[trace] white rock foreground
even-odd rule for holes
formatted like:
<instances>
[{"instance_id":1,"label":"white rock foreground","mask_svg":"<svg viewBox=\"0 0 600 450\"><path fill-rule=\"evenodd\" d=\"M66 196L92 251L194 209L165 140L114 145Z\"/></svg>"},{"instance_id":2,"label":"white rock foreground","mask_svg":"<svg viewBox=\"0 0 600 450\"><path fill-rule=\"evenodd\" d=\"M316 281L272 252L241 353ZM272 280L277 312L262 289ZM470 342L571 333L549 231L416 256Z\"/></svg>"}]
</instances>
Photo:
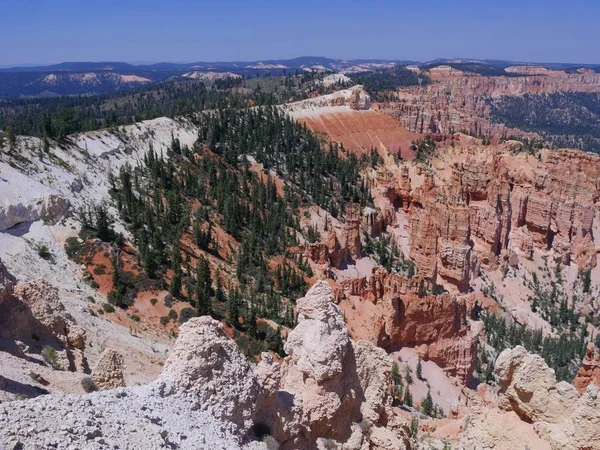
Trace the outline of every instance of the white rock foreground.
<instances>
[{"instance_id":1,"label":"white rock foreground","mask_svg":"<svg viewBox=\"0 0 600 450\"><path fill-rule=\"evenodd\" d=\"M463 436L462 443L464 449L481 449L510 450L517 448L564 450L600 450L600 389L591 383L581 397L571 384L563 381L557 382L554 372L539 355L531 354L523 347L519 346L512 349L506 349L499 356L495 365L495 372L499 382L498 409L472 409L473 419Z\"/></svg>"},{"instance_id":2,"label":"white rock foreground","mask_svg":"<svg viewBox=\"0 0 600 450\"><path fill-rule=\"evenodd\" d=\"M252 403L258 392L250 366L236 346L221 329L220 324L209 317L202 317L191 320L181 328L181 335L162 375L151 385L92 393L84 396L52 395L0 405L0 447L8 449L29 448L90 449L113 448L127 449L190 448L233 449L241 447L241 439L252 413ZM207 361L201 356L209 356ZM246 392L245 388L254 386Z\"/></svg>"},{"instance_id":3,"label":"white rock foreground","mask_svg":"<svg viewBox=\"0 0 600 450\"><path fill-rule=\"evenodd\" d=\"M97 392L82 396L64 395L47 395L24 401L16 401L0 405L0 449L52 448L67 449L153 449L158 448L209 449L265 448L265 443L250 439L252 424L260 425L277 439L283 448L315 448L321 439L336 440L344 449L400 449L406 447L397 434L380 426L387 418L386 409L390 402L388 390L391 363L384 351L366 343L354 343L350 340L339 308L331 303L331 288L324 282L318 282L298 304L301 323L291 334L286 348L290 354L280 366L267 353L255 371L232 340L227 337L220 323L208 317L193 318L181 327L179 337L159 379L148 385Z\"/></svg>"}]
</instances>

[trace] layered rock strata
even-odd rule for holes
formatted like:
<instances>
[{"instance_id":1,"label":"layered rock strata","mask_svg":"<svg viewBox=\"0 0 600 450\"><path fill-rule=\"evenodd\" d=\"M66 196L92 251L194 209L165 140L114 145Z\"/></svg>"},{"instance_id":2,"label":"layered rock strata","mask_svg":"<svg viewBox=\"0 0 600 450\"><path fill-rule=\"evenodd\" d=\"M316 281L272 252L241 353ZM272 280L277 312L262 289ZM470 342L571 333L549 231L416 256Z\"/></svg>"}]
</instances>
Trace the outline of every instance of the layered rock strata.
<instances>
[{"instance_id":1,"label":"layered rock strata","mask_svg":"<svg viewBox=\"0 0 600 450\"><path fill-rule=\"evenodd\" d=\"M449 375L457 377L463 384L469 380L475 367L477 354L477 337L481 330L481 324L470 322L467 317L467 304L465 300L446 293L438 296L424 296L424 279L416 277L408 279L396 274L390 274L380 268L376 268L370 277L342 281L336 294L346 312L345 317L350 329L359 337L370 341L390 351L396 350L404 346L418 347L424 358L432 360L442 367ZM360 302L368 302L358 315L351 308L353 297Z\"/></svg>"}]
</instances>

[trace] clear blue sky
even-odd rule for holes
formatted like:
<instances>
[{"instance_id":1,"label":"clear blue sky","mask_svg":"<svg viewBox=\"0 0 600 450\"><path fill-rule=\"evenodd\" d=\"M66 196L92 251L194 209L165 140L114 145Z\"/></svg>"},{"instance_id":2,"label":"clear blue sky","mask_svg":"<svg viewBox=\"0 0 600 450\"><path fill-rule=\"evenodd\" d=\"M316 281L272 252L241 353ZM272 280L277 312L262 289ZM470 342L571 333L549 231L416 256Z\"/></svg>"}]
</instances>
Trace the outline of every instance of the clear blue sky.
<instances>
[{"instance_id":1,"label":"clear blue sky","mask_svg":"<svg viewBox=\"0 0 600 450\"><path fill-rule=\"evenodd\" d=\"M442 57L458 57L504 59L539 62L567 62L600 63L600 0L502 0L428 0L313 1L164 0L0 0L0 66L20 64L42 64L66 61L82 61L173 62L251 60L289 58L306 55L340 58L370 58L427 60Z\"/></svg>"}]
</instances>

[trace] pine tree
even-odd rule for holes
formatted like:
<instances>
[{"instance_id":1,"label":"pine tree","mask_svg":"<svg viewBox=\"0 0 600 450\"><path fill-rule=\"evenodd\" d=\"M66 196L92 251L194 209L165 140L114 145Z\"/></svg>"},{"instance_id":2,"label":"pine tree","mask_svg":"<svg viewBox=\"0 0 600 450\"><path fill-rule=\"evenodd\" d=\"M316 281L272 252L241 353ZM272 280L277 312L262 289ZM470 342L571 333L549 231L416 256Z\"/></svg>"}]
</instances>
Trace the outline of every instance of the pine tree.
<instances>
[{"instance_id":1,"label":"pine tree","mask_svg":"<svg viewBox=\"0 0 600 450\"><path fill-rule=\"evenodd\" d=\"M413 417L411 421L410 428L410 434L411 438L416 439L418 434L419 428L419 423L418 418L414 417Z\"/></svg>"},{"instance_id":2,"label":"pine tree","mask_svg":"<svg viewBox=\"0 0 600 450\"><path fill-rule=\"evenodd\" d=\"M215 275L216 283L216 290L215 297L216 295L216 300L222 303L226 300L226 299L220 274L220 270L218 268Z\"/></svg>"},{"instance_id":3,"label":"pine tree","mask_svg":"<svg viewBox=\"0 0 600 450\"><path fill-rule=\"evenodd\" d=\"M177 243L173 245L172 257L171 260L171 264L173 271L173 276L170 283L169 288L169 293L175 297L179 297L181 293L182 281L181 257Z\"/></svg>"},{"instance_id":4,"label":"pine tree","mask_svg":"<svg viewBox=\"0 0 600 450\"><path fill-rule=\"evenodd\" d=\"M413 406L413 400L411 392L409 387L407 384L405 391L405 395L404 402L403 402L406 406L411 407Z\"/></svg>"},{"instance_id":5,"label":"pine tree","mask_svg":"<svg viewBox=\"0 0 600 450\"><path fill-rule=\"evenodd\" d=\"M210 297L212 292L212 281L209 262L204 255L200 255L197 265L197 281L199 286L207 293L208 297Z\"/></svg>"},{"instance_id":6,"label":"pine tree","mask_svg":"<svg viewBox=\"0 0 600 450\"><path fill-rule=\"evenodd\" d=\"M257 328L257 319L254 307L253 306L250 308L250 312L247 325L247 331L249 335L253 338L256 338L258 333Z\"/></svg>"},{"instance_id":7,"label":"pine tree","mask_svg":"<svg viewBox=\"0 0 600 450\"><path fill-rule=\"evenodd\" d=\"M106 207L100 205L95 208L95 225L97 237L103 241L107 242L111 240L112 235L111 222Z\"/></svg>"},{"instance_id":8,"label":"pine tree","mask_svg":"<svg viewBox=\"0 0 600 450\"><path fill-rule=\"evenodd\" d=\"M210 315L211 311L211 307L210 298L207 294L207 291L201 287L200 283L197 283L196 290L196 304L197 308L198 316Z\"/></svg>"},{"instance_id":9,"label":"pine tree","mask_svg":"<svg viewBox=\"0 0 600 450\"><path fill-rule=\"evenodd\" d=\"M9 125L6 129L6 134L9 144L9 146L11 151L15 149L17 141L17 137L12 126Z\"/></svg>"},{"instance_id":10,"label":"pine tree","mask_svg":"<svg viewBox=\"0 0 600 450\"><path fill-rule=\"evenodd\" d=\"M278 327L275 336L275 340L273 345L272 350L276 353L281 357L285 356L284 346L282 337L281 332L281 327Z\"/></svg>"},{"instance_id":11,"label":"pine tree","mask_svg":"<svg viewBox=\"0 0 600 450\"><path fill-rule=\"evenodd\" d=\"M409 385L413 384L413 380L411 371L409 366L406 366L405 373L405 378L408 384Z\"/></svg>"},{"instance_id":12,"label":"pine tree","mask_svg":"<svg viewBox=\"0 0 600 450\"><path fill-rule=\"evenodd\" d=\"M416 375L419 380L423 380L422 373L422 360L420 355L418 358L418 363L416 369Z\"/></svg>"},{"instance_id":13,"label":"pine tree","mask_svg":"<svg viewBox=\"0 0 600 450\"><path fill-rule=\"evenodd\" d=\"M227 311L228 313L229 321L236 329L239 324L238 320L239 316L239 294L236 290L231 290L228 297Z\"/></svg>"},{"instance_id":14,"label":"pine tree","mask_svg":"<svg viewBox=\"0 0 600 450\"><path fill-rule=\"evenodd\" d=\"M434 405L430 390L429 389L425 398L422 402L421 405L422 410L425 415L431 416L433 411Z\"/></svg>"},{"instance_id":15,"label":"pine tree","mask_svg":"<svg viewBox=\"0 0 600 450\"><path fill-rule=\"evenodd\" d=\"M399 385L402 384L402 377L399 371L399 367L397 363L397 362L394 361L392 366L391 377L392 381L395 385Z\"/></svg>"}]
</instances>

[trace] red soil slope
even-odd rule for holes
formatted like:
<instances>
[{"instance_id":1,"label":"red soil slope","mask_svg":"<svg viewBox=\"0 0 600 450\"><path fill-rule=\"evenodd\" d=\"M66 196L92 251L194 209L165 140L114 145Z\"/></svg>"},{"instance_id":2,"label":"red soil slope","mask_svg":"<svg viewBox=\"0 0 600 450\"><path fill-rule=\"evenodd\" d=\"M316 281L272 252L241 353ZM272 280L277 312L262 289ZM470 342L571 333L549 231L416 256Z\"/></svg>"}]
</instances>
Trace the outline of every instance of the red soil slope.
<instances>
[{"instance_id":1,"label":"red soil slope","mask_svg":"<svg viewBox=\"0 0 600 450\"><path fill-rule=\"evenodd\" d=\"M384 147L395 154L400 148L403 159L411 161L414 157L414 152L409 149L412 141L418 139L418 135L406 129L398 120L387 114L371 110L363 111L349 110L341 112L329 112L318 115L297 118L300 121L306 123L307 127L313 131L325 133L331 139L343 144L345 148L359 154L370 151L373 147L379 149Z\"/></svg>"}]
</instances>

